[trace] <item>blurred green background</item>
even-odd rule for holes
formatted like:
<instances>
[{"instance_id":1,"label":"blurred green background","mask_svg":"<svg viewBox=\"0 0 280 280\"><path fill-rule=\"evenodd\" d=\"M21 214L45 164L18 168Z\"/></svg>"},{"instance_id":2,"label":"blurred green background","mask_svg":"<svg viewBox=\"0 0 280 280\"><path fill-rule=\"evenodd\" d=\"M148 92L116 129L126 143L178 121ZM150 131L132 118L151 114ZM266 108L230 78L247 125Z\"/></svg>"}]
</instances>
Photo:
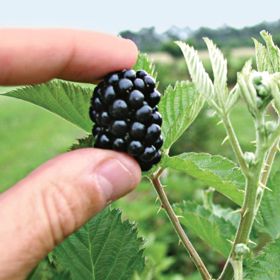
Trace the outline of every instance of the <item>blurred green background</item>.
<instances>
[{"instance_id":1,"label":"blurred green background","mask_svg":"<svg viewBox=\"0 0 280 280\"><path fill-rule=\"evenodd\" d=\"M0 97L0 191L4 191L26 175L40 164L58 154L66 151L76 139L85 136L83 131L53 114L26 102L21 101L6 97ZM178 240L162 210L158 212L160 206L156 199L155 193L148 181L144 180L135 192L115 203L117 207L123 208L124 216L135 221L138 225L140 235L145 238L147 262L147 269L140 279L171 280L195 280L200 278L190 260L181 246L178 246ZM203 152L223 155L234 160L230 147L228 143L221 145L225 135L222 125L217 125L218 119L209 108L205 107L197 119L173 147L171 153L175 154L188 151ZM151 52L150 56L157 66L158 76L161 92L169 84L174 84L176 80L183 80L188 79L187 67L182 56L172 49L177 48L174 43L168 42L169 46L164 42L159 51ZM183 200L196 200L202 203L202 190L208 187L181 173L168 171L168 175L163 182L168 186L166 190L172 202ZM254 148L251 142L254 138L253 131L253 122L241 100L232 113L232 121L237 133L244 151L250 151ZM237 45L236 39L234 45L222 46L225 54L228 59L228 85L233 86L236 80L236 74L242 67L245 61L255 55L251 44L245 48L243 44ZM221 268L225 260L217 254L210 251L208 246L200 241L190 232L190 236L199 252L205 260L211 273L216 274ZM211 73L211 67L205 50L201 50L200 54L207 70ZM224 205L234 207L229 201L215 193L214 200ZM8 88L0 87L0 93L5 92Z\"/></svg>"}]
</instances>

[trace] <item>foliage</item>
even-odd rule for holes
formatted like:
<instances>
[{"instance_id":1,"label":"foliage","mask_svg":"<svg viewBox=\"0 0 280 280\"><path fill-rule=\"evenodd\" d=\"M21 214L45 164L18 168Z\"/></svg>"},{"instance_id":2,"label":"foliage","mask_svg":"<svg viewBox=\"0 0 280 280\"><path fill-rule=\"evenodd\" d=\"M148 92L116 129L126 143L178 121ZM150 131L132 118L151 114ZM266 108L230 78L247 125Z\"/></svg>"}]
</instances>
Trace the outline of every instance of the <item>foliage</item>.
<instances>
[{"instance_id":1,"label":"foliage","mask_svg":"<svg viewBox=\"0 0 280 280\"><path fill-rule=\"evenodd\" d=\"M209 154L199 153L184 153L179 155L168 158L162 166L175 169L180 171L185 172L191 176L196 178L201 181L207 186L211 186L241 206L243 199L243 189L245 181L243 176L236 164L227 159L220 156L214 156Z\"/></svg>"},{"instance_id":2,"label":"foliage","mask_svg":"<svg viewBox=\"0 0 280 280\"><path fill-rule=\"evenodd\" d=\"M42 279L64 279L131 279L135 272L142 272L144 264L143 252L141 248L142 244L142 240L137 237L137 232L136 227L127 221L121 221L121 211L114 209L106 209L88 222L73 235L67 238L63 243L58 246L50 256L54 260L52 265L48 259L43 261L31 274L29 280Z\"/></svg>"},{"instance_id":3,"label":"foliage","mask_svg":"<svg viewBox=\"0 0 280 280\"><path fill-rule=\"evenodd\" d=\"M201 38L206 37L210 38L215 41L218 46L222 48L225 47L231 48L238 47L252 47L253 43L251 39L252 37L260 39L259 34L261 30L267 30L275 35L279 35L279 28L280 24L278 20L277 22L269 23L264 22L250 27L245 27L241 29L237 29L227 26L220 28L216 30L209 28L203 27L194 32L191 37L191 42L197 49L206 48Z\"/></svg>"},{"instance_id":4,"label":"foliage","mask_svg":"<svg viewBox=\"0 0 280 280\"><path fill-rule=\"evenodd\" d=\"M258 232L265 233L269 235L272 240L276 239L280 237L280 219L279 215L280 207L279 203L280 195L280 190L279 186L280 182L280 172L277 172L271 179L268 184L269 191L266 191L256 219L255 226Z\"/></svg>"},{"instance_id":5,"label":"foliage","mask_svg":"<svg viewBox=\"0 0 280 280\"><path fill-rule=\"evenodd\" d=\"M169 238L171 227L163 226L168 218L157 218L153 205L138 205L139 198L125 209L138 206L136 213L143 221L153 214L153 222L142 232L146 237L150 228L154 230L149 235L152 245L145 244L138 238L135 224L123 220L119 210L107 209L95 217L55 249L30 275L30 279L48 279L52 277L75 279L143 279L183 279L176 271L176 260L187 264L187 269L193 268L192 260L202 278L208 280L224 266L223 270L218 279L243 279L243 265L247 279L279 279L279 270L275 261L279 256L279 225L277 210L279 173L275 173L274 177L267 184L272 165L276 155L280 129L278 115L274 114L268 105L272 104L279 115L280 109L279 72L280 51L268 33L261 32L265 45L255 41L257 70L253 70L251 63L247 62L238 76L237 83L234 87L228 85L227 59L216 45L208 38L204 38L209 53L212 76L205 68L196 50L184 42L177 42L183 52L192 82L186 81L178 82L166 88L159 108L163 118L163 133L165 141L163 148L163 160L152 173L146 174L152 183L160 201L160 206L165 212L185 249L191 256L191 260L182 254L182 248L174 250L175 237ZM72 123L87 132L91 129L88 113L88 109L92 88L58 80L39 85L10 89L1 95L25 100L46 109ZM209 110L214 112L223 125L226 136L233 152L230 160L224 156L193 152L170 155L170 149L191 126L195 126L197 117L202 110L206 99ZM232 112L242 99L247 106L255 135L255 146L249 152L243 150L231 119ZM156 76L155 68L146 55L140 55L135 69L143 69ZM85 135L71 149L90 147L93 141L92 136ZM258 242L253 251L250 240L257 234L269 236L263 244L257 237L253 240ZM142 186L145 198L152 196L149 184L145 180ZM212 252L206 255L207 267L198 252L206 250ZM143 254L145 246L149 254L145 271ZM172 190L172 174L177 174L177 187ZM224 208L219 202L221 196L231 207ZM165 270L174 271L173 275L165 275ZM169 186L167 195L162 181ZM183 180L179 177L186 173L189 177ZM169 203L177 200L186 200L175 204ZM163 238L165 242L159 242L156 238ZM160 259L169 254L163 263ZM211 268L211 256L215 269ZM194 274L190 278L196 279L198 274ZM264 190L271 188L273 193ZM198 240L204 241L202 246ZM173 251L170 255L170 247Z\"/></svg>"},{"instance_id":6,"label":"foliage","mask_svg":"<svg viewBox=\"0 0 280 280\"><path fill-rule=\"evenodd\" d=\"M161 102L160 101L159 110L164 118L162 129L164 140L164 144L163 148L168 150L172 145L183 133L187 129L197 116L202 108L204 101L202 95L197 92L193 85L187 82L175 83L174 89L171 86L167 87Z\"/></svg>"},{"instance_id":7,"label":"foliage","mask_svg":"<svg viewBox=\"0 0 280 280\"><path fill-rule=\"evenodd\" d=\"M247 270L247 274L245 278L247 280L272 280L279 279L280 275L279 259L280 239L277 239L276 241L268 245L261 254L254 259L249 262Z\"/></svg>"},{"instance_id":8,"label":"foliage","mask_svg":"<svg viewBox=\"0 0 280 280\"><path fill-rule=\"evenodd\" d=\"M175 209L178 214L182 216L181 223L187 228L192 231L207 244L211 248L219 253L226 258L230 252L231 248L231 240L233 240L236 229L232 224L224 219L224 217L220 217L216 215L211 210L204 207L193 202L185 202L175 205Z\"/></svg>"},{"instance_id":9,"label":"foliage","mask_svg":"<svg viewBox=\"0 0 280 280\"><path fill-rule=\"evenodd\" d=\"M91 95L91 89L83 88L76 84L64 82L58 80L39 85L22 87L8 92L3 95L20 99L33 103L50 111L58 115L76 125L86 131L91 131L91 125L88 116L89 106Z\"/></svg>"},{"instance_id":10,"label":"foliage","mask_svg":"<svg viewBox=\"0 0 280 280\"><path fill-rule=\"evenodd\" d=\"M122 37L130 39L135 42L142 52L147 52L164 51L175 57L181 56L180 50L175 48L173 41L182 40L191 45L196 49L207 49L202 39L202 38L207 37L213 40L221 49L228 49L244 47L253 47L252 37L260 39L259 34L261 30L266 30L273 34L274 38L274 42L278 45L280 44L280 36L279 29L280 25L279 21L269 23L265 22L252 26L238 29L228 26L224 26L217 29L213 29L205 27L202 27L194 31L189 30L187 27L181 28L175 28L173 27L163 33L157 33L154 27L144 28L136 32L127 30L120 33Z\"/></svg>"},{"instance_id":11,"label":"foliage","mask_svg":"<svg viewBox=\"0 0 280 280\"><path fill-rule=\"evenodd\" d=\"M135 42L136 44L142 52L146 52L155 51L159 49L161 45L162 39L160 35L156 32L154 27L149 27L151 28L144 28L142 29L138 32L133 32L128 30L126 31L122 31L120 34L121 37L129 39Z\"/></svg>"},{"instance_id":12,"label":"foliage","mask_svg":"<svg viewBox=\"0 0 280 280\"><path fill-rule=\"evenodd\" d=\"M58 262L63 266L65 270L69 271L72 279L131 279L135 272L142 272L144 265L144 260L141 248L142 241L137 238L137 234L136 227L127 221L121 222L121 211L107 209L102 212L91 220L72 236L71 236L55 249L54 253Z\"/></svg>"}]
</instances>

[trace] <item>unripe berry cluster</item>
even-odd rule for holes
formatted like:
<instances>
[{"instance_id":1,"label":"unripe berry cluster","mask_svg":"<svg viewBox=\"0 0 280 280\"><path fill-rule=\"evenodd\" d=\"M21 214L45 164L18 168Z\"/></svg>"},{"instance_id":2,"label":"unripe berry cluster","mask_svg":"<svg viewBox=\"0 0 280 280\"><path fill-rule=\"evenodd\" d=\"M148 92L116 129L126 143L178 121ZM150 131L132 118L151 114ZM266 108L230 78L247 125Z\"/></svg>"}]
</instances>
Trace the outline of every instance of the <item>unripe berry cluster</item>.
<instances>
[{"instance_id":1,"label":"unripe berry cluster","mask_svg":"<svg viewBox=\"0 0 280 280\"><path fill-rule=\"evenodd\" d=\"M163 143L163 139L161 135L161 130L162 118L158 110L158 105L161 95L156 89L156 84L154 79L143 70L135 71L130 69L110 74L101 82L95 87L92 98L89 115L94 124L92 132L95 139L95 147L126 152L137 160L143 171L149 170L152 166L160 161L161 157L160 149Z\"/></svg>"}]
</instances>

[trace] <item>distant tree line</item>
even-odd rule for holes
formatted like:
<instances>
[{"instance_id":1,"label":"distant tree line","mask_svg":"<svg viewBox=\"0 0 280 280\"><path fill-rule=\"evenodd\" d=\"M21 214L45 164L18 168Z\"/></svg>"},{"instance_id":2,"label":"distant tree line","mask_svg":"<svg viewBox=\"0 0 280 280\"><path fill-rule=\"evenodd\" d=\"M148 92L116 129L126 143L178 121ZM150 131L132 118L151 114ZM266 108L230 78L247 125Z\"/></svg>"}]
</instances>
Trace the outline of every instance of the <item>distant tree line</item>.
<instances>
[{"instance_id":1,"label":"distant tree line","mask_svg":"<svg viewBox=\"0 0 280 280\"><path fill-rule=\"evenodd\" d=\"M253 42L250 38L254 37L255 38L260 39L259 32L264 29L271 33L274 38L274 42L278 45L280 45L280 20L269 23L265 22L252 26L238 29L226 26L216 29L206 28L208 27L202 27L195 31L191 32L189 28L182 29L174 27L161 34L157 33L154 27L140 29L140 32L124 31L119 34L123 37L131 39L136 43L141 51L146 52L165 51L176 57L182 55L179 49L173 42L177 40L182 40L192 45L197 49L205 49L206 47L202 39L204 37L210 37L220 48L229 49L239 47L253 47Z\"/></svg>"}]
</instances>

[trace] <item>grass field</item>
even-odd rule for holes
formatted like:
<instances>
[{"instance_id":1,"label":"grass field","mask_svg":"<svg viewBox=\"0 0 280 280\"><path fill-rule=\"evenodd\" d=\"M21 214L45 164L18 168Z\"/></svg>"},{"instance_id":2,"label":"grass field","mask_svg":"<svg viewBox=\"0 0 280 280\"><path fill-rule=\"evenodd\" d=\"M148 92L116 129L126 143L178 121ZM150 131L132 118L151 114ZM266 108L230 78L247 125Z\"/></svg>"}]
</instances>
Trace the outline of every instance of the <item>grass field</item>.
<instances>
[{"instance_id":1,"label":"grass field","mask_svg":"<svg viewBox=\"0 0 280 280\"><path fill-rule=\"evenodd\" d=\"M239 47L241 48L237 48L230 50L230 54L233 59L237 59L237 60L241 58L241 59L245 57L253 57L255 52L255 50L254 48L244 47ZM155 52L150 54L151 59L155 62L166 63L173 63L174 61L173 57L169 54L166 52ZM199 56L202 60L206 60L209 59L209 54L207 50L201 50L197 52Z\"/></svg>"},{"instance_id":2,"label":"grass field","mask_svg":"<svg viewBox=\"0 0 280 280\"><path fill-rule=\"evenodd\" d=\"M78 128L58 117L46 111L26 102L6 97L0 96L0 191L4 190L22 178L38 165L57 154L65 151L68 147L72 145L73 141L83 135L83 131Z\"/></svg>"}]
</instances>

